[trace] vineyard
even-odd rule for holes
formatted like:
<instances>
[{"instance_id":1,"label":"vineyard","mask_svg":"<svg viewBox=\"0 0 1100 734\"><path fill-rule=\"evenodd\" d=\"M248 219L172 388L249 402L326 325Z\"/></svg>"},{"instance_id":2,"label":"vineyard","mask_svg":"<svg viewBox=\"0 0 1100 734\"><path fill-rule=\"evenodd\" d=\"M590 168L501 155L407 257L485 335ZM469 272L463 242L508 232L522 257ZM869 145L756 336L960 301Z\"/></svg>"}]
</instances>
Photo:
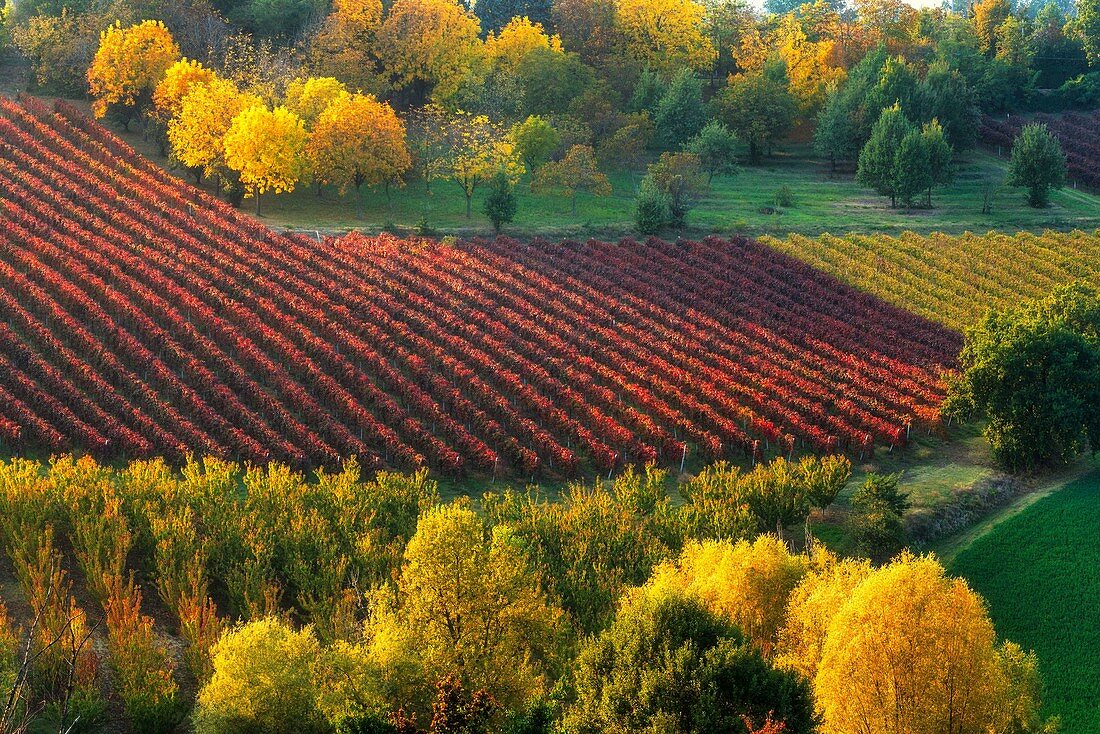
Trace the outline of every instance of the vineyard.
<instances>
[{"instance_id":1,"label":"vineyard","mask_svg":"<svg viewBox=\"0 0 1100 734\"><path fill-rule=\"evenodd\" d=\"M1044 296L1053 289L1079 279L1100 286L1100 232L1047 232L1041 233L944 235L905 233L899 236L875 235L824 236L813 238L793 235L784 240L766 238L765 243L793 255L855 286L953 329L962 330L979 319L987 309L1014 306L1024 299Z\"/></svg>"},{"instance_id":2,"label":"vineyard","mask_svg":"<svg viewBox=\"0 0 1100 734\"><path fill-rule=\"evenodd\" d=\"M297 466L331 465L354 454L365 468L428 466L453 476L468 471L566 475L638 462L679 461L687 450L709 459L775 449L853 450L904 441L911 425L935 422L943 374L959 347L959 336L862 293L754 241L531 243L502 240L453 245L351 236L338 240L278 235L153 166L73 108L3 100L0 105L0 179L4 180L0 253L0 440L8 451L85 451L101 459L163 455L177 461L190 453Z\"/></svg>"},{"instance_id":3,"label":"vineyard","mask_svg":"<svg viewBox=\"0 0 1100 734\"><path fill-rule=\"evenodd\" d=\"M986 145L1000 147L1007 153L1011 149L1014 140L1024 125L1031 121L1046 124L1051 133L1059 139L1066 155L1067 172L1070 180L1091 188L1100 188L1100 110L1087 113L1072 112L1059 116L1037 114L1032 121L1017 115L1003 121L989 117L983 119L980 136Z\"/></svg>"}]
</instances>

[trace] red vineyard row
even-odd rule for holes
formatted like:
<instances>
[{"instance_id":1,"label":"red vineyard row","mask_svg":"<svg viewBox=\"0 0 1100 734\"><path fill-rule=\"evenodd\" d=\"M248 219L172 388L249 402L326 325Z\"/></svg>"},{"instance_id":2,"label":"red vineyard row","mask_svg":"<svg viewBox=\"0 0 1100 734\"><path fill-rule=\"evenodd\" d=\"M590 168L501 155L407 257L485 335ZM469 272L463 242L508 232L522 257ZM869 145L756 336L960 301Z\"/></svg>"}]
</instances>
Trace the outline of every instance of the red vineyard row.
<instances>
[{"instance_id":1,"label":"red vineyard row","mask_svg":"<svg viewBox=\"0 0 1100 734\"><path fill-rule=\"evenodd\" d=\"M1040 114L1031 119L1014 116L1004 120L987 117L983 120L980 136L987 145L1001 147L1006 153L1011 150L1014 140L1024 125L1030 122L1045 123L1050 131L1060 142L1066 156L1067 172L1071 180L1087 187L1100 189L1100 110L1090 112L1072 112L1059 116Z\"/></svg>"},{"instance_id":2,"label":"red vineyard row","mask_svg":"<svg viewBox=\"0 0 1100 734\"><path fill-rule=\"evenodd\" d=\"M878 300L752 240L565 242L474 241L453 245L352 235L338 240L280 235L165 173L68 105L0 99L0 443L12 450L83 450L104 458L209 454L255 461L280 460L298 467L329 466L352 454L368 467L431 467L445 473L508 471L524 475L610 469L630 462L677 461L686 449L709 458L750 455L763 449L864 450L875 442L901 444L912 426L936 423L943 377L960 345L959 335Z\"/></svg>"}]
</instances>

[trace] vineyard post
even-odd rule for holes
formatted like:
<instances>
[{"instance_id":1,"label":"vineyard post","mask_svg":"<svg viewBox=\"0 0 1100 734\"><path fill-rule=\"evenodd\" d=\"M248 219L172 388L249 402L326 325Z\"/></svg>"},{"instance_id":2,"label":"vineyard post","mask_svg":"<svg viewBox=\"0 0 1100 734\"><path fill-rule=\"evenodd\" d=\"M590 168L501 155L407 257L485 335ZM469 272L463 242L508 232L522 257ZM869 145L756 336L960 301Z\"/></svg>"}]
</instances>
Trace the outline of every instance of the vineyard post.
<instances>
[{"instance_id":1,"label":"vineyard post","mask_svg":"<svg viewBox=\"0 0 1100 734\"><path fill-rule=\"evenodd\" d=\"M683 474L686 460L687 446L686 441L683 445L683 449L680 466L680 474Z\"/></svg>"},{"instance_id":2,"label":"vineyard post","mask_svg":"<svg viewBox=\"0 0 1100 734\"><path fill-rule=\"evenodd\" d=\"M618 457L618 451L613 456L611 464L609 470L607 479L610 480L611 478L615 463Z\"/></svg>"}]
</instances>

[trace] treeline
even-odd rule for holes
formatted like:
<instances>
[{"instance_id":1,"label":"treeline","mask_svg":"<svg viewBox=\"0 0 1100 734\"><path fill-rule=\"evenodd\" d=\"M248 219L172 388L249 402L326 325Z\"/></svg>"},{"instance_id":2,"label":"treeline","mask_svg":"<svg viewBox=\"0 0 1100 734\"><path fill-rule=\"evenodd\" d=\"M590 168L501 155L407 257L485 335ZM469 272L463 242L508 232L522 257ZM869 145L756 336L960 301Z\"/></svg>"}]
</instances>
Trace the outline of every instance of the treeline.
<instances>
[{"instance_id":1,"label":"treeline","mask_svg":"<svg viewBox=\"0 0 1100 734\"><path fill-rule=\"evenodd\" d=\"M178 86L169 109L155 107L152 94L177 57L207 72L202 78L176 70L175 81L194 80L196 91L219 80L202 104L225 102L237 113L258 105L249 122L274 135L294 164L253 184L247 161L231 156L220 169L231 171L230 189L285 190L306 179L347 189L453 177L470 201L474 187L492 185L496 199L490 217L500 226L515 208L506 191L527 171L534 190L555 191L575 201L576 192L607 193L609 171L631 172L642 230L681 222L713 176L729 172L738 157L755 164L796 129L813 128L817 151L829 160L856 163L883 111L896 107L916 129L938 124L953 153L973 146L979 113L1097 103L1100 48L1097 0L1015 7L1007 0L984 0L961 10L915 9L900 0L861 0L850 7L824 0L798 5L772 3L764 15L738 0L698 3L693 0L491 0L465 6L455 0L338 0L331 9L309 0L254 0L206 5L200 0L161 6L158 2L73 7L58 16L53 6L26 1L7 14L10 36L31 60L40 87L94 95L101 112L127 121L136 114L163 125L186 105L190 84ZM334 138L375 134L387 160L359 167L307 147L337 89L357 99L331 112L314 148L336 145ZM178 137L170 144L181 164L215 174L207 155L201 162ZM948 169L930 166L928 175L902 185L924 192L949 180ZM123 31L140 19L163 19L163 34L150 29ZM216 132L227 133L234 115L218 111ZM667 157L643 182L634 177L663 154ZM922 160L928 155L914 138L908 158ZM312 81L317 96L303 102L301 89ZM439 159L439 149L460 151L457 161ZM547 161L556 166L537 176Z\"/></svg>"},{"instance_id":2,"label":"treeline","mask_svg":"<svg viewBox=\"0 0 1100 734\"><path fill-rule=\"evenodd\" d=\"M747 472L719 464L683 485L684 502L673 503L660 470L628 471L602 486L573 485L555 502L530 491L489 493L479 501L443 502L428 476L382 473L366 481L354 463L308 481L282 467L248 468L210 459L187 464L177 473L158 460L115 469L65 457L46 465L19 459L0 464L0 537L25 601L0 614L0 681L12 694L0 722L6 734L40 717L67 731L95 731L105 720L108 701L117 703L135 732L167 732L186 721L198 732L611 732L616 731L729 732L939 732L949 719L962 731L1051 731L1039 715L1037 660L1010 643L998 642L981 599L930 557L902 555L880 568L811 547L809 554L793 553L779 537L759 533L797 523L810 505L826 506L849 478L847 461L836 457L761 465ZM182 669L178 665L167 631L182 643Z\"/></svg>"}]
</instances>

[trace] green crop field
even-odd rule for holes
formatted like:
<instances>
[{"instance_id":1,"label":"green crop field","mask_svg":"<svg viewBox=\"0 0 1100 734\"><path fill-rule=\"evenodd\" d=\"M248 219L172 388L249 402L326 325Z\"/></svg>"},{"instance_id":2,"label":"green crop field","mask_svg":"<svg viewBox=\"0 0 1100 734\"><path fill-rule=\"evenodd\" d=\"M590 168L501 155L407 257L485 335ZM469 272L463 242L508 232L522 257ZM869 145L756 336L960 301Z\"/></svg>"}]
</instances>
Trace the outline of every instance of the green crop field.
<instances>
[{"instance_id":1,"label":"green crop field","mask_svg":"<svg viewBox=\"0 0 1100 734\"><path fill-rule=\"evenodd\" d=\"M967 578L987 600L999 634L1037 652L1046 686L1045 704L1050 713L1061 715L1064 733L1093 734L1100 732L1100 546L1096 541L1100 534L1100 515L1095 511L1100 498L1100 474L1095 472L1068 485L1000 523L956 556L950 570Z\"/></svg>"}]
</instances>

